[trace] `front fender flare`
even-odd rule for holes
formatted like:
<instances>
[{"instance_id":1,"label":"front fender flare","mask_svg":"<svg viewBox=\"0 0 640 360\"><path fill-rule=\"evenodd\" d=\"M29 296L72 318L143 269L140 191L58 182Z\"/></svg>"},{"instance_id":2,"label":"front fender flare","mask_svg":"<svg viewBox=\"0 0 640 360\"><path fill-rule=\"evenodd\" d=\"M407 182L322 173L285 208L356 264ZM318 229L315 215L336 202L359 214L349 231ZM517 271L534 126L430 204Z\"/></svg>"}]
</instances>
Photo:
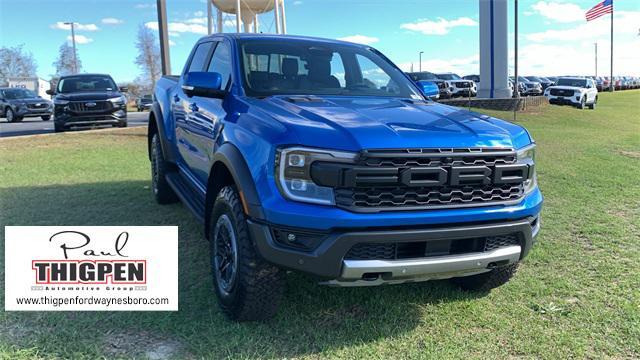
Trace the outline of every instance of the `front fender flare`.
<instances>
[{"instance_id":1,"label":"front fender flare","mask_svg":"<svg viewBox=\"0 0 640 360\"><path fill-rule=\"evenodd\" d=\"M259 220L264 220L265 217L252 175L246 162L239 149L231 143L225 143L218 148L213 157L213 165L212 170L217 164L222 163L229 171L241 195L246 206L247 215L252 219ZM209 184L207 192L205 215L205 224L206 234L208 234L210 214L215 200L215 188L210 188Z\"/></svg>"}]
</instances>

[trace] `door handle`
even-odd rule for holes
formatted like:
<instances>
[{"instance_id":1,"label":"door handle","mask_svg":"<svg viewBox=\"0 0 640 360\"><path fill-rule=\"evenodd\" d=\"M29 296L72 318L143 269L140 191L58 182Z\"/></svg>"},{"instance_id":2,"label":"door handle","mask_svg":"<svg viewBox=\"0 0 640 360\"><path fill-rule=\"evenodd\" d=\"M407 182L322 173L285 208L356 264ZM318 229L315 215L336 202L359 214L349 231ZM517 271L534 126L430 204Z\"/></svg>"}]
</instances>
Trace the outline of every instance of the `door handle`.
<instances>
[{"instance_id":1,"label":"door handle","mask_svg":"<svg viewBox=\"0 0 640 360\"><path fill-rule=\"evenodd\" d=\"M189 106L190 109L194 112L198 112L199 110L199 108L196 103L191 103Z\"/></svg>"},{"instance_id":2,"label":"door handle","mask_svg":"<svg viewBox=\"0 0 640 360\"><path fill-rule=\"evenodd\" d=\"M175 100L173 101L177 103L181 100L180 99L178 95L174 95L173 100Z\"/></svg>"}]
</instances>

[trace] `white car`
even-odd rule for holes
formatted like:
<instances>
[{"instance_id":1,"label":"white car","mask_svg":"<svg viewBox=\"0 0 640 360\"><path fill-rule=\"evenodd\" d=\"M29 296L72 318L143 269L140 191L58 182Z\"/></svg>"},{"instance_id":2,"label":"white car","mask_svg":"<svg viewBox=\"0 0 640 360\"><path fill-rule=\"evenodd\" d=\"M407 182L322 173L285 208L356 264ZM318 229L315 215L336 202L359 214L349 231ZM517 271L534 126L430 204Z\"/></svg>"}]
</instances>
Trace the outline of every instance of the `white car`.
<instances>
[{"instance_id":1,"label":"white car","mask_svg":"<svg viewBox=\"0 0 640 360\"><path fill-rule=\"evenodd\" d=\"M544 94L551 104L566 105L572 105L578 107L579 109L583 109L587 106L591 109L595 109L598 99L598 92L595 81L589 78L571 77L560 77L556 83L556 85L548 87L545 91Z\"/></svg>"},{"instance_id":2,"label":"white car","mask_svg":"<svg viewBox=\"0 0 640 360\"><path fill-rule=\"evenodd\" d=\"M462 78L456 74L452 73L439 73L441 74L436 74L436 78L448 81L451 84L450 89L452 93L452 97L461 96L477 96L477 87L474 81L468 80Z\"/></svg>"}]
</instances>

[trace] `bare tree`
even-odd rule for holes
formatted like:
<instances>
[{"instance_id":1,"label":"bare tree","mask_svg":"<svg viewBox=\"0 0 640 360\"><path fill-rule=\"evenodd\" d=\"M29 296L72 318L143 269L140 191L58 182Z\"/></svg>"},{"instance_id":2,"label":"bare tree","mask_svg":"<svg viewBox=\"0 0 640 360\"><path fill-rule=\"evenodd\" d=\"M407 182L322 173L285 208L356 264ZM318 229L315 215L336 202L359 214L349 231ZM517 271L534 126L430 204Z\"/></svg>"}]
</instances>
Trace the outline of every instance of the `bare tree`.
<instances>
[{"instance_id":1,"label":"bare tree","mask_svg":"<svg viewBox=\"0 0 640 360\"><path fill-rule=\"evenodd\" d=\"M161 69L159 45L155 35L151 29L147 28L144 24L140 24L138 30L136 45L138 52L135 62L141 70L143 74L138 78L144 83L140 84L144 87L154 88L156 81L161 77Z\"/></svg>"},{"instance_id":2,"label":"bare tree","mask_svg":"<svg viewBox=\"0 0 640 360\"><path fill-rule=\"evenodd\" d=\"M65 76L68 75L75 74L76 70L74 64L74 49L66 42L60 46L59 50L59 54L57 60L52 64L56 69L55 77ZM82 68L82 64L77 52L76 50L77 66L77 72L80 72Z\"/></svg>"},{"instance_id":3,"label":"bare tree","mask_svg":"<svg viewBox=\"0 0 640 360\"><path fill-rule=\"evenodd\" d=\"M8 78L13 77L35 77L37 72L37 65L31 53L23 51L23 45L18 45L14 47L4 47L0 48L0 86L6 86L8 83Z\"/></svg>"}]
</instances>

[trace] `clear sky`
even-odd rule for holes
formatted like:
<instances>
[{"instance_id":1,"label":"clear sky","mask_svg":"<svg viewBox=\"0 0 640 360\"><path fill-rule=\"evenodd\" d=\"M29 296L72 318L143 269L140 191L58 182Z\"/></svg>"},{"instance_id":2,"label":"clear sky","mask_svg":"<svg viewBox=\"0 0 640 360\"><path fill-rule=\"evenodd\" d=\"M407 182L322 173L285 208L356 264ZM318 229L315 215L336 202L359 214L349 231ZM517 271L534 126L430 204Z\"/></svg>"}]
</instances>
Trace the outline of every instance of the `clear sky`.
<instances>
[{"instance_id":1,"label":"clear sky","mask_svg":"<svg viewBox=\"0 0 640 360\"><path fill-rule=\"evenodd\" d=\"M418 69L418 52L424 51L422 69L434 71L454 71L461 75L478 73L478 0L285 0L288 32L294 34L346 39L372 44L404 69ZM0 0L0 46L13 46L21 44L36 58L39 76L48 79L54 72L53 63L57 56L58 47L70 37L70 31L60 22L73 21L80 24L77 34L78 50L85 71L111 73L118 82L132 81L140 72L133 62L136 55L134 43L139 23L152 27L156 17L155 0ZM600 0L520 0L520 73L533 75L594 74L594 42L599 44L599 74L604 75L609 73L609 15L586 24L583 13ZM206 33L206 0L167 0L173 73L179 72L194 42ZM615 75L640 75L640 0L614 0L615 12ZM273 15L260 16L261 31L273 33ZM510 0L510 52L513 44L513 4ZM225 26L226 31L236 31L234 26Z\"/></svg>"}]
</instances>

